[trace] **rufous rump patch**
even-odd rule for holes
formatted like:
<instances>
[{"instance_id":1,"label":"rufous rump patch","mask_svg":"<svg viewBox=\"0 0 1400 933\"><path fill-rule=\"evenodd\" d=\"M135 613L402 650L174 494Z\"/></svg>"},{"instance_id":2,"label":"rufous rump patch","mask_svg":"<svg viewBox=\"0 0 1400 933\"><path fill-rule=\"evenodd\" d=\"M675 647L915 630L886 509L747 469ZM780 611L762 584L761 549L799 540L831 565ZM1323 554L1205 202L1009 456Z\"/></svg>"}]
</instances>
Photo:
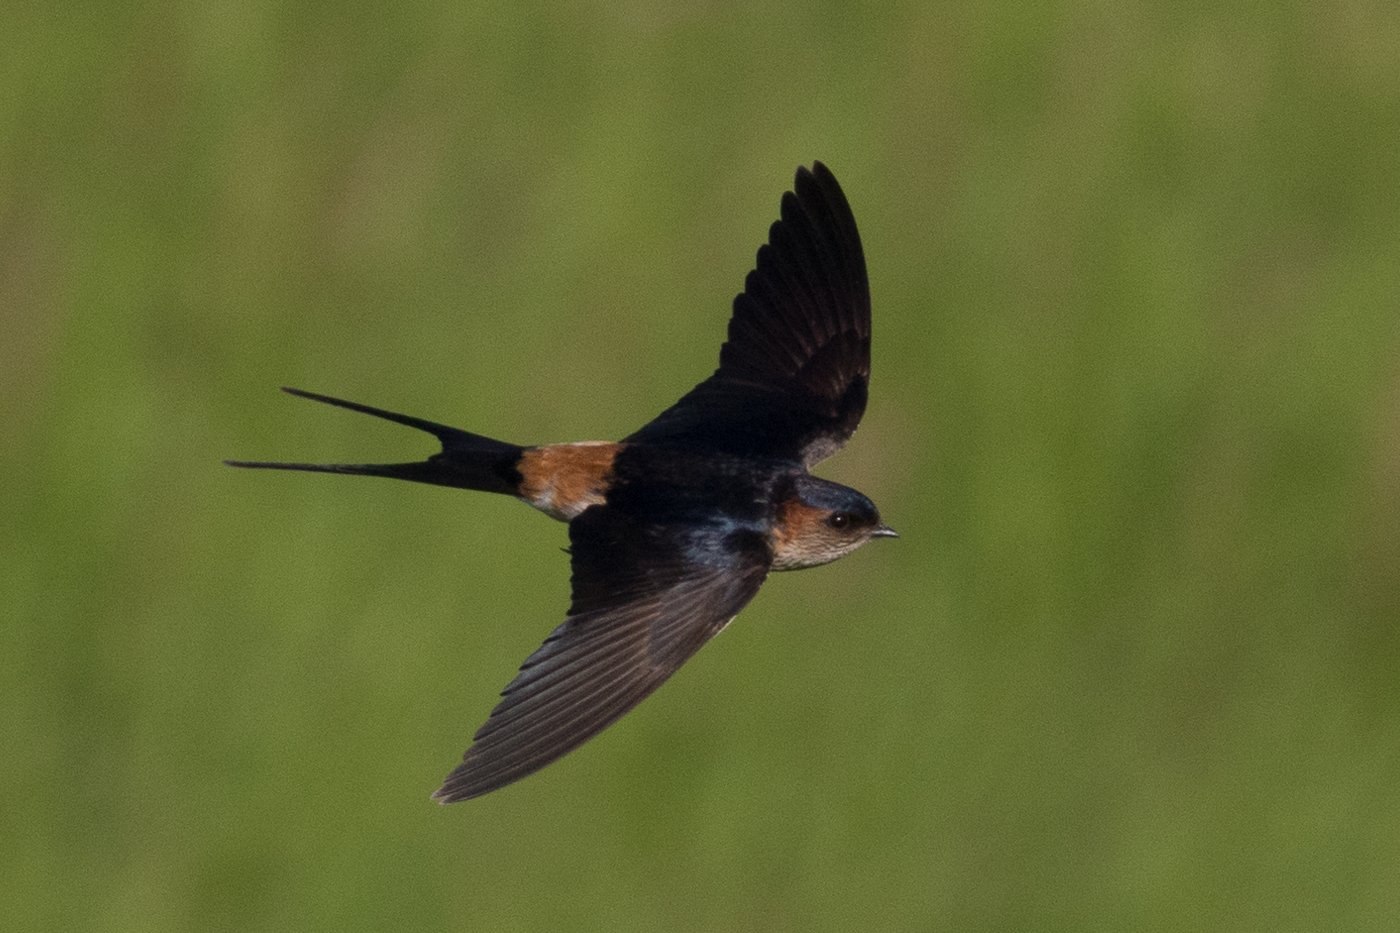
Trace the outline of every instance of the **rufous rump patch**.
<instances>
[{"instance_id":1,"label":"rufous rump patch","mask_svg":"<svg viewBox=\"0 0 1400 933\"><path fill-rule=\"evenodd\" d=\"M569 521L590 506L604 503L615 458L624 445L610 442L579 442L527 448L522 454L516 467L522 478L519 488L519 497L536 508L559 520Z\"/></svg>"}]
</instances>

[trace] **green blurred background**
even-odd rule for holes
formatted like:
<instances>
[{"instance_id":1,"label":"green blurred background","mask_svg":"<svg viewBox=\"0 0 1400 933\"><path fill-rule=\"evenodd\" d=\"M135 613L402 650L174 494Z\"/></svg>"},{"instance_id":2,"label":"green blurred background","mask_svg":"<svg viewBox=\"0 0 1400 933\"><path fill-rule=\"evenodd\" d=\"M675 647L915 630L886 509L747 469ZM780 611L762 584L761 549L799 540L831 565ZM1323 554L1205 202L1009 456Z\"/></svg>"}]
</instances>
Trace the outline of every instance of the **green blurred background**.
<instances>
[{"instance_id":1,"label":"green blurred background","mask_svg":"<svg viewBox=\"0 0 1400 933\"><path fill-rule=\"evenodd\" d=\"M1400 10L1387 0L1268 4L895 4L860 15L844 6L567 3L533 14L510 5L102 4L6 11L0 73L0 583L1 587L0 901L10 930L1395 930L1400 908ZM568 598L564 529L508 499L379 481L232 472L223 456L395 460L433 449L411 431L278 395L282 383L340 395L522 442L621 437L711 371L730 306L798 163L829 163L848 191L864 236L877 310L873 401L857 441L821 472L865 489L904 536L814 573L778 575L728 632L639 710L579 753L509 790L444 810L427 800L519 662L560 619Z\"/></svg>"}]
</instances>

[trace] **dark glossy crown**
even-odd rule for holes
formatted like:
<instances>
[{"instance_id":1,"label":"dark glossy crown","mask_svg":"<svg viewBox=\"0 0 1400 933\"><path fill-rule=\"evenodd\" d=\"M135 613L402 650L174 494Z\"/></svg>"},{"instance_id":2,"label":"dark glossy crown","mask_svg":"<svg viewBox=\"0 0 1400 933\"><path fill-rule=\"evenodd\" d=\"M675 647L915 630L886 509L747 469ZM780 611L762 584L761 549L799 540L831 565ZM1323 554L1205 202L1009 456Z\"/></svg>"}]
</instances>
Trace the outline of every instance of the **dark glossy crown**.
<instances>
[{"instance_id":1,"label":"dark glossy crown","mask_svg":"<svg viewBox=\"0 0 1400 933\"><path fill-rule=\"evenodd\" d=\"M853 488L806 474L794 478L794 495L804 504L810 507L835 512L844 512L854 517L863 524L877 525L881 522L878 509L868 497Z\"/></svg>"}]
</instances>

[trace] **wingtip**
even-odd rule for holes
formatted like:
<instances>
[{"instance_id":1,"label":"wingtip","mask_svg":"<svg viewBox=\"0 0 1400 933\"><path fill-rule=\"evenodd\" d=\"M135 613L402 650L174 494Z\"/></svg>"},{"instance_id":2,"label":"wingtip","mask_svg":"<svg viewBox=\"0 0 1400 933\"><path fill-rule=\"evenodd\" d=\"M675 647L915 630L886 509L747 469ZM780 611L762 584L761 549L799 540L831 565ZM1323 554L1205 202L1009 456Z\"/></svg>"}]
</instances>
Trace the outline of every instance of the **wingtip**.
<instances>
[{"instance_id":1,"label":"wingtip","mask_svg":"<svg viewBox=\"0 0 1400 933\"><path fill-rule=\"evenodd\" d=\"M450 776L448 780L429 796L431 800L442 806L465 801L483 795L495 787L479 788L455 785Z\"/></svg>"},{"instance_id":2,"label":"wingtip","mask_svg":"<svg viewBox=\"0 0 1400 933\"><path fill-rule=\"evenodd\" d=\"M810 168L805 165L799 165L796 171L796 179L808 179L828 183L834 179L834 175L827 165L822 160L813 160Z\"/></svg>"},{"instance_id":3,"label":"wingtip","mask_svg":"<svg viewBox=\"0 0 1400 933\"><path fill-rule=\"evenodd\" d=\"M443 780L440 787L431 794L430 799L441 805L446 805L464 801L481 796L502 785L489 783L483 784L469 775L465 761L453 769Z\"/></svg>"},{"instance_id":4,"label":"wingtip","mask_svg":"<svg viewBox=\"0 0 1400 933\"><path fill-rule=\"evenodd\" d=\"M842 222L853 227L854 221L842 187L826 164L819 160L814 160L810 169L805 166L799 166L791 193L797 202L810 206L822 202L827 202L825 210L840 219L842 214L847 215Z\"/></svg>"}]
</instances>

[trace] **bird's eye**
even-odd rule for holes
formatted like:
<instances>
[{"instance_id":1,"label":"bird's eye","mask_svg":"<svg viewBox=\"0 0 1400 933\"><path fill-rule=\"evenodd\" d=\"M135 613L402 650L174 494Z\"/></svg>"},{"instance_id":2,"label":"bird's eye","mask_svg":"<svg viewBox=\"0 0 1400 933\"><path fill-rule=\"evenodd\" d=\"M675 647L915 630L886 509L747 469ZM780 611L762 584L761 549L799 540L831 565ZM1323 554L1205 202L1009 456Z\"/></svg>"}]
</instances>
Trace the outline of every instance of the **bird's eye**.
<instances>
[{"instance_id":1,"label":"bird's eye","mask_svg":"<svg viewBox=\"0 0 1400 933\"><path fill-rule=\"evenodd\" d=\"M842 530L846 528L850 525L851 518L848 514L838 512L831 515L828 520L829 526L837 530Z\"/></svg>"}]
</instances>

